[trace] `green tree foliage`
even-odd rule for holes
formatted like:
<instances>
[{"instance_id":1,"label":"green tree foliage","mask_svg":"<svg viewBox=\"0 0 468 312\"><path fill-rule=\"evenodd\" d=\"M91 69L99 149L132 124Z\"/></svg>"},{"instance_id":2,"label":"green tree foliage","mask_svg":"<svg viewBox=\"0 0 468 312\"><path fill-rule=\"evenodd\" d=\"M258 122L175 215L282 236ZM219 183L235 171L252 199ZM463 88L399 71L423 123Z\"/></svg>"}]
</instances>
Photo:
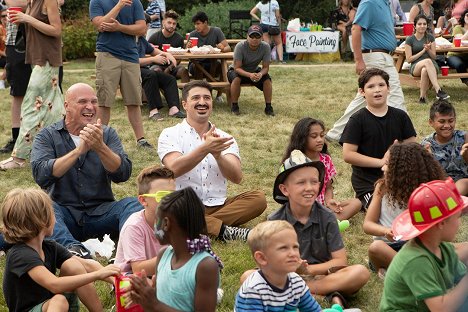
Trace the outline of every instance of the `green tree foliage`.
<instances>
[{"instance_id":1,"label":"green tree foliage","mask_svg":"<svg viewBox=\"0 0 468 312\"><path fill-rule=\"evenodd\" d=\"M64 23L62 32L63 48L63 56L65 60L68 60L81 58L94 57L96 43L97 33L88 17L84 16L78 19L70 20Z\"/></svg>"}]
</instances>

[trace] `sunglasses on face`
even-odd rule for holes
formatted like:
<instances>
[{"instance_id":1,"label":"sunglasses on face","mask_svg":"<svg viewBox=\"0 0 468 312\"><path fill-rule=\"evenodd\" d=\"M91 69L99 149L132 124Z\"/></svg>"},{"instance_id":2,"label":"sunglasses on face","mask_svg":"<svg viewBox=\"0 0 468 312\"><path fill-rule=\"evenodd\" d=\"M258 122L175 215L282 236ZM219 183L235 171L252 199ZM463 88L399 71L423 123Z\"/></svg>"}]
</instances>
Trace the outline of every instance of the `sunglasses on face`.
<instances>
[{"instance_id":1,"label":"sunglasses on face","mask_svg":"<svg viewBox=\"0 0 468 312\"><path fill-rule=\"evenodd\" d=\"M6 18L7 16L8 15L3 15L2 13L1 18Z\"/></svg>"},{"instance_id":2,"label":"sunglasses on face","mask_svg":"<svg viewBox=\"0 0 468 312\"><path fill-rule=\"evenodd\" d=\"M259 39L262 37L258 34L253 34L248 36L251 38L254 39Z\"/></svg>"},{"instance_id":3,"label":"sunglasses on face","mask_svg":"<svg viewBox=\"0 0 468 312\"><path fill-rule=\"evenodd\" d=\"M154 198L158 203L166 196L172 193L174 191L159 191L155 193L142 194L141 196Z\"/></svg>"}]
</instances>

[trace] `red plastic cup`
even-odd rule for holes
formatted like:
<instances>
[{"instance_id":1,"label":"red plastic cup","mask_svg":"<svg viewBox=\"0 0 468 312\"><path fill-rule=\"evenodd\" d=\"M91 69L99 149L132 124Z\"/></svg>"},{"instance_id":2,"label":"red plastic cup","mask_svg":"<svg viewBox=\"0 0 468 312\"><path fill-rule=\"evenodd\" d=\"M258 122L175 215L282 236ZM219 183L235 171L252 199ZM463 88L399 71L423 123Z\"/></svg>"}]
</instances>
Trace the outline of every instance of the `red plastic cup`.
<instances>
[{"instance_id":1,"label":"red plastic cup","mask_svg":"<svg viewBox=\"0 0 468 312\"><path fill-rule=\"evenodd\" d=\"M169 44L163 44L163 46L162 47L164 52L168 52L166 51L172 46Z\"/></svg>"},{"instance_id":2,"label":"red plastic cup","mask_svg":"<svg viewBox=\"0 0 468 312\"><path fill-rule=\"evenodd\" d=\"M448 76L449 72L449 66L442 66L441 69L442 76Z\"/></svg>"},{"instance_id":3,"label":"red plastic cup","mask_svg":"<svg viewBox=\"0 0 468 312\"><path fill-rule=\"evenodd\" d=\"M186 33L186 38L184 38L188 41L190 37L190 33Z\"/></svg>"},{"instance_id":4,"label":"red plastic cup","mask_svg":"<svg viewBox=\"0 0 468 312\"><path fill-rule=\"evenodd\" d=\"M456 47L460 47L461 45L461 39L459 36L458 38L454 38L453 41L454 46Z\"/></svg>"},{"instance_id":5,"label":"red plastic cup","mask_svg":"<svg viewBox=\"0 0 468 312\"><path fill-rule=\"evenodd\" d=\"M20 7L9 7L7 11L7 17L10 22L12 22L11 18L10 16L11 12L21 12L22 10L22 8Z\"/></svg>"},{"instance_id":6,"label":"red plastic cup","mask_svg":"<svg viewBox=\"0 0 468 312\"><path fill-rule=\"evenodd\" d=\"M411 36L413 34L414 28L414 24L409 22L405 22L403 25L403 34L406 36Z\"/></svg>"},{"instance_id":7,"label":"red plastic cup","mask_svg":"<svg viewBox=\"0 0 468 312\"><path fill-rule=\"evenodd\" d=\"M198 38L196 37L190 37L191 45L193 47L197 47L198 45Z\"/></svg>"}]
</instances>

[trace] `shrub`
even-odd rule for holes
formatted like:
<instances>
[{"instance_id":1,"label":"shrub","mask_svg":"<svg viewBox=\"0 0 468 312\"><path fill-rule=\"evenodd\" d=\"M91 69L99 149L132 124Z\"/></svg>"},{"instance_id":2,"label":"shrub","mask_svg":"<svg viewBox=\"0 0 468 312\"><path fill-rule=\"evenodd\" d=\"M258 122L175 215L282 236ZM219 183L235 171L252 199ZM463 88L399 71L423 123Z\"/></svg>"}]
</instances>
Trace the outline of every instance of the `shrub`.
<instances>
[{"instance_id":1,"label":"shrub","mask_svg":"<svg viewBox=\"0 0 468 312\"><path fill-rule=\"evenodd\" d=\"M83 17L83 16L88 14L89 8L89 0L66 0L61 8L62 13L61 13L64 20L68 20L77 19Z\"/></svg>"},{"instance_id":2,"label":"shrub","mask_svg":"<svg viewBox=\"0 0 468 312\"><path fill-rule=\"evenodd\" d=\"M87 16L80 17L81 18L65 22L62 30L63 50L63 56L65 60L69 60L81 58L94 57L97 34L96 30Z\"/></svg>"}]
</instances>

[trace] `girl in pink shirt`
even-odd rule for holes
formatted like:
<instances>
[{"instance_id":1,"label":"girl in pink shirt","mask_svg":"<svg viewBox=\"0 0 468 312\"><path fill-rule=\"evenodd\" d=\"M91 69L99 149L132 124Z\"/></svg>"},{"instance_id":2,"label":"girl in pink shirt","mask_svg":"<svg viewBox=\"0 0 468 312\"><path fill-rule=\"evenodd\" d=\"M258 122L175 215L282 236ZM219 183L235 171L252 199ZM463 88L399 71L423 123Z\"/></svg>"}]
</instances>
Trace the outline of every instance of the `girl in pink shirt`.
<instances>
[{"instance_id":1,"label":"girl in pink shirt","mask_svg":"<svg viewBox=\"0 0 468 312\"><path fill-rule=\"evenodd\" d=\"M292 151L296 149L300 150L310 159L314 161L321 161L325 167L325 172L324 185L321 192L317 198L317 201L334 212L338 220L345 220L350 218L356 214L361 208L361 202L356 198L338 201L333 198L333 183L336 172L333 162L327 150L327 145L325 141L325 127L322 121L314 119L309 117L305 117L299 121L295 125L287 148L282 160L283 163L289 156Z\"/></svg>"}]
</instances>

